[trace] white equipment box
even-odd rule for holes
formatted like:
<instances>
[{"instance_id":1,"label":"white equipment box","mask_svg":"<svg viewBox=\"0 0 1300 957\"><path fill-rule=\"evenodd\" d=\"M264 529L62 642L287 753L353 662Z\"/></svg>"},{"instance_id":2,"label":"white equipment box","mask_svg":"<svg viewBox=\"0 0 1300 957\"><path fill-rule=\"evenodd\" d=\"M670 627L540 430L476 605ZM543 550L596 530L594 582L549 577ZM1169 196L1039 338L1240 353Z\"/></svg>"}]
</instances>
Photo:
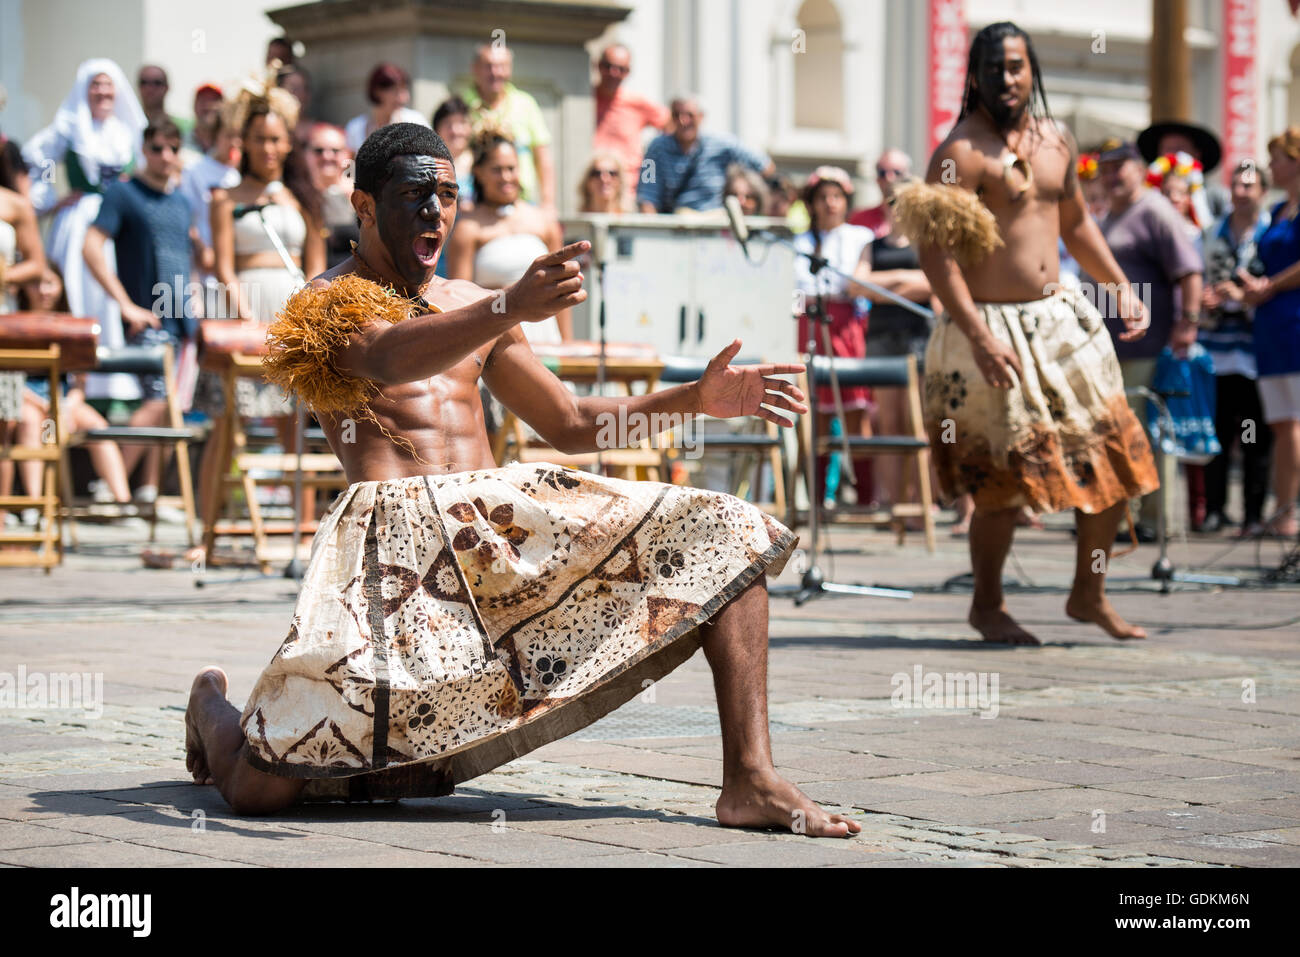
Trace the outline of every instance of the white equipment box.
<instances>
[{"instance_id":1,"label":"white equipment box","mask_svg":"<svg viewBox=\"0 0 1300 957\"><path fill-rule=\"evenodd\" d=\"M660 356L711 357L737 337L743 341L740 358L797 362L797 327L791 313L794 299L793 251L755 237L748 242L752 262L748 261L721 211L698 218L633 214L619 216L588 214L562 220L566 243L585 239L593 243L592 264L584 266L587 301L573 310L575 339L598 341L602 283L595 256L603 251L605 262L603 293L606 311L606 341L649 343ZM788 238L789 232L783 220L748 216L749 229L770 228Z\"/></svg>"}]
</instances>

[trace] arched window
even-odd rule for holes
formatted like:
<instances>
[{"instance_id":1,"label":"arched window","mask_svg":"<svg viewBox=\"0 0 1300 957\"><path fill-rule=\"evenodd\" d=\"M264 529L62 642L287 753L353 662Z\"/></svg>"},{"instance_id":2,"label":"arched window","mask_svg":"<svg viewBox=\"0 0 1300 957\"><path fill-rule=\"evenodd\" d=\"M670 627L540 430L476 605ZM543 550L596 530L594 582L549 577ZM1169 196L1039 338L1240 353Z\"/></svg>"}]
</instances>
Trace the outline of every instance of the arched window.
<instances>
[{"instance_id":1,"label":"arched window","mask_svg":"<svg viewBox=\"0 0 1300 957\"><path fill-rule=\"evenodd\" d=\"M844 130L843 69L844 48L841 19L831 0L806 0L800 8L797 20L802 33L803 49L796 47L794 62L795 110L794 125L799 128L820 129L840 131Z\"/></svg>"}]
</instances>

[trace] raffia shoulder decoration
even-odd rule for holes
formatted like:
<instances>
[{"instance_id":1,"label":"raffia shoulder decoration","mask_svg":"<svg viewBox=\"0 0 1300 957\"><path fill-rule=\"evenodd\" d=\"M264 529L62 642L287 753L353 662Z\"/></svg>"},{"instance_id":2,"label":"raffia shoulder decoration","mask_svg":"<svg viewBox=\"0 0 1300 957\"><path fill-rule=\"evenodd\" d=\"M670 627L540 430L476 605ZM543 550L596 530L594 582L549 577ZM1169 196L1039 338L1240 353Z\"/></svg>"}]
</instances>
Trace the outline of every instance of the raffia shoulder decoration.
<instances>
[{"instance_id":1,"label":"raffia shoulder decoration","mask_svg":"<svg viewBox=\"0 0 1300 957\"><path fill-rule=\"evenodd\" d=\"M960 188L936 185L917 181L900 186L895 191L893 203L894 218L898 226L916 246L934 245L948 251L962 269L976 265L996 249L1004 245L995 218L974 193Z\"/></svg>"},{"instance_id":2,"label":"raffia shoulder decoration","mask_svg":"<svg viewBox=\"0 0 1300 957\"><path fill-rule=\"evenodd\" d=\"M289 299L268 330L268 353L263 360L264 377L287 391L295 392L314 412L358 414L373 419L367 404L379 391L374 381L342 374L337 367L337 359L354 332L375 321L400 322L420 311L413 303L378 284L351 273L335 279L326 287L306 286Z\"/></svg>"}]
</instances>

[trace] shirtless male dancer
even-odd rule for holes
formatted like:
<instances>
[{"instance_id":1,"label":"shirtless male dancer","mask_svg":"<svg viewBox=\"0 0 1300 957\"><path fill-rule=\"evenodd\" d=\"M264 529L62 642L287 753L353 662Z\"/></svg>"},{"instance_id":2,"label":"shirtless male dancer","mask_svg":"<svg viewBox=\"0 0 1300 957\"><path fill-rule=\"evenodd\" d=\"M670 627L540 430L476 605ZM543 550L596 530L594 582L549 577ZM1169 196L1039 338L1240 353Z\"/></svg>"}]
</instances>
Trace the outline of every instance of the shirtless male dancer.
<instances>
[{"instance_id":1,"label":"shirtless male dancer","mask_svg":"<svg viewBox=\"0 0 1300 957\"><path fill-rule=\"evenodd\" d=\"M343 373L381 385L370 406L376 421L354 420L355 441L344 441L338 416L320 418L351 483L399 482L407 510L427 486L441 501L443 487L415 478L471 471L489 483L508 469L496 469L485 430L478 386L479 379L555 448L565 452L595 450L601 412L707 414L722 417L758 415L784 426L792 423L771 409L803 414L803 393L774 374L797 372L799 365L729 366L741 343L724 348L698 382L632 398L576 397L533 355L519 324L539 321L586 299L577 258L590 244L576 243L537 259L503 297L464 281L436 278L437 257L457 215L457 183L452 159L438 135L414 124L395 124L373 134L357 156L357 188L351 199L360 221L360 241L352 257L312 282L316 290L350 274L375 281L432 310L397 323L370 322L353 335L336 362ZM771 758L767 711L768 609L762 571L698 627L704 653L713 672L721 725L724 781L715 812L722 826L788 828L813 836L847 837L862 830L859 823L822 810L776 771ZM214 783L237 814L271 814L298 800L310 773L279 765L269 774L250 752L251 721L241 727L241 712L226 699L227 679L219 668L206 668L194 679L187 714L187 765L197 784ZM562 483L615 481L554 470ZM611 498L625 498L654 483L621 483ZM534 658L515 656L526 689ZM284 681L264 696L271 702L293 686ZM410 443L422 462L394 443L392 436ZM656 486L662 494L714 494ZM784 545L793 546L789 533L774 523ZM429 463L442 463L446 471L430 476ZM390 579L383 580L383 605L388 605ZM319 532L312 563L322 551ZM534 738L514 754L539 745ZM412 716L413 728L427 708Z\"/></svg>"},{"instance_id":2,"label":"shirtless male dancer","mask_svg":"<svg viewBox=\"0 0 1300 957\"><path fill-rule=\"evenodd\" d=\"M1087 273L1112 290L1126 341L1142 337L1148 321L1142 304L1117 265L1086 206L1077 178L1077 148L1070 133L1050 116L1030 38L1015 25L1004 21L982 29L972 43L964 102L958 123L932 156L921 194L942 197L953 189L973 192L995 219L1001 243L980 262L959 266L952 249L931 241L918 249L921 265L946 312L937 323L926 354L926 417L940 478L948 495L973 492L976 506L968 534L975 582L969 623L989 642L1040 644L1008 614L1002 591L1002 572L1022 505L1043 513L1074 507L1077 523L1076 571L1064 611L1073 619L1095 623L1116 639L1145 638L1145 631L1121 618L1104 593L1106 563L1129 497L1156 485L1151 454L1140 425L1127 411L1112 343L1092 303L1059 284L1058 237Z\"/></svg>"}]
</instances>

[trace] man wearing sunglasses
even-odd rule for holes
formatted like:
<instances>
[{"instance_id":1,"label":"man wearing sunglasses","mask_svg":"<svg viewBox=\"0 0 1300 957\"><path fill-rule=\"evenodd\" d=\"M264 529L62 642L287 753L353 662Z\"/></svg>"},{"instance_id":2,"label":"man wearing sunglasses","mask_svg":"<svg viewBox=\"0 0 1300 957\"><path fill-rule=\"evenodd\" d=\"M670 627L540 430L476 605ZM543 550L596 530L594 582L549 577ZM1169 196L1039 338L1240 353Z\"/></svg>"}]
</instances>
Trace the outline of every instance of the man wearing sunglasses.
<instances>
[{"instance_id":1,"label":"man wearing sunglasses","mask_svg":"<svg viewBox=\"0 0 1300 957\"><path fill-rule=\"evenodd\" d=\"M624 89L624 82L630 73L630 50L621 44L613 44L603 51L597 63L599 78L593 90L596 107L596 123L593 138L593 153L613 152L623 160L627 184L633 191L638 180L642 157L642 135L646 129L663 130L671 117L667 108Z\"/></svg>"},{"instance_id":2,"label":"man wearing sunglasses","mask_svg":"<svg viewBox=\"0 0 1300 957\"><path fill-rule=\"evenodd\" d=\"M190 205L172 184L179 171L181 133L175 124L166 118L149 124L143 136L145 164L128 181L116 181L108 185L97 218L87 231L83 254L90 272L120 307L126 342L135 345L171 343L179 354L182 343L195 337L198 322L188 304L189 269L191 260ZM139 378L145 402L131 416L131 426L161 426L166 422L165 387L161 376L143 375ZM156 497L161 465L160 448L128 444L122 453L129 476L143 453L148 453L142 485L135 491L138 501L151 501ZM115 256L116 270L110 268L110 256Z\"/></svg>"},{"instance_id":3,"label":"man wearing sunglasses","mask_svg":"<svg viewBox=\"0 0 1300 957\"><path fill-rule=\"evenodd\" d=\"M857 210L849 218L849 224L870 228L877 239L889 233L892 224L886 210L895 188L910 179L912 174L910 157L900 149L890 147L883 152L876 164L876 182L881 194L881 202L878 206Z\"/></svg>"}]
</instances>

